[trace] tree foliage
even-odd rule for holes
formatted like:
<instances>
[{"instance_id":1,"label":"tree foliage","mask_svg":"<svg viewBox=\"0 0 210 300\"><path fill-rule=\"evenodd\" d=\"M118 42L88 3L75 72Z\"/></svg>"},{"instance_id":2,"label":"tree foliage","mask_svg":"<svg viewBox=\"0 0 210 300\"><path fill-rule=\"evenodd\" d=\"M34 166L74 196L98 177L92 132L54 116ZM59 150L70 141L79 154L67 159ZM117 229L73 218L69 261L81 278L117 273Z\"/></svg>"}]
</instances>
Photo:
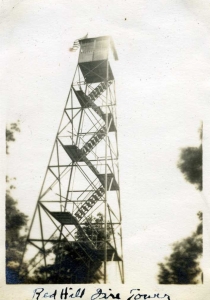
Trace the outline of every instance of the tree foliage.
<instances>
[{"instance_id":1,"label":"tree foliage","mask_svg":"<svg viewBox=\"0 0 210 300\"><path fill-rule=\"evenodd\" d=\"M202 271L200 267L199 260L202 255L202 214L203 213L199 212L199 216L200 222L197 227L195 232L189 237L177 242L172 245L172 253L169 257L165 258L165 263L159 263L160 272L158 276L158 280L160 284L195 284L199 283L199 279L202 275Z\"/></svg>"},{"instance_id":2,"label":"tree foliage","mask_svg":"<svg viewBox=\"0 0 210 300\"><path fill-rule=\"evenodd\" d=\"M49 252L53 253L55 257L53 263L46 266L39 267L32 278L28 278L28 283L71 283L75 284L84 283L98 283L102 278L102 274L101 270L102 262L98 255L97 250L104 250L104 245L105 241L109 240L111 233L111 228L107 225L107 234L104 233L104 220L102 214L98 214L96 218L89 216L86 220L87 223L82 227L78 227L74 237L76 240L69 242L64 239L59 242L54 244L52 248ZM95 245L96 251L93 247L93 243Z\"/></svg>"},{"instance_id":3,"label":"tree foliage","mask_svg":"<svg viewBox=\"0 0 210 300\"><path fill-rule=\"evenodd\" d=\"M203 250L202 245L203 241L202 236L202 213L199 211L198 216L200 222L197 227L195 232L190 236L182 240L177 242L172 245L172 254L166 258L164 263L159 263L159 269L158 280L160 284L195 284L199 282L199 276L202 277L202 271L200 267L200 259L202 255ZM201 141L201 145L198 147L188 147L181 149L179 160L177 164L178 167L183 174L186 180L195 186L197 190L202 190L202 141L203 131L202 126L199 129L199 136Z\"/></svg>"},{"instance_id":4,"label":"tree foliage","mask_svg":"<svg viewBox=\"0 0 210 300\"><path fill-rule=\"evenodd\" d=\"M6 132L6 153L9 154L9 142L14 142L15 140L15 132L20 132L19 124L19 120L18 119L17 123L11 123L8 127L7 125Z\"/></svg>"},{"instance_id":5,"label":"tree foliage","mask_svg":"<svg viewBox=\"0 0 210 300\"><path fill-rule=\"evenodd\" d=\"M17 202L14 200L9 191L7 191L6 194L6 275L7 283L21 283L23 279L21 275L19 276L18 271L19 273L19 267L22 255L25 238L25 234L21 231L27 230L27 216L18 210L17 206Z\"/></svg>"},{"instance_id":6,"label":"tree foliage","mask_svg":"<svg viewBox=\"0 0 210 300\"><path fill-rule=\"evenodd\" d=\"M27 229L27 216L23 213L19 211L17 207L17 203L14 199L11 194L11 190L16 187L11 183L12 178L11 180L7 175L6 180L8 187L6 191L6 279L7 283L21 283L23 280L22 276L19 272L19 268L20 262L22 255L25 238L23 231ZM6 146L7 154L9 154L8 150L9 148L9 143L15 141L14 134L16 131L20 131L18 123L12 123L6 130ZM23 270L24 268L27 266L23 266Z\"/></svg>"},{"instance_id":7,"label":"tree foliage","mask_svg":"<svg viewBox=\"0 0 210 300\"><path fill-rule=\"evenodd\" d=\"M188 147L181 149L179 160L177 164L178 167L183 174L186 180L192 184L195 185L196 188L201 191L203 186L202 177L202 144L198 147ZM203 132L202 127L199 129L199 133L201 141L202 141L202 136Z\"/></svg>"},{"instance_id":8,"label":"tree foliage","mask_svg":"<svg viewBox=\"0 0 210 300\"><path fill-rule=\"evenodd\" d=\"M177 166L181 171L184 175L185 179L189 182L195 185L197 189L201 191L202 189L202 145L198 146L200 147L188 147L181 150L180 158Z\"/></svg>"}]
</instances>

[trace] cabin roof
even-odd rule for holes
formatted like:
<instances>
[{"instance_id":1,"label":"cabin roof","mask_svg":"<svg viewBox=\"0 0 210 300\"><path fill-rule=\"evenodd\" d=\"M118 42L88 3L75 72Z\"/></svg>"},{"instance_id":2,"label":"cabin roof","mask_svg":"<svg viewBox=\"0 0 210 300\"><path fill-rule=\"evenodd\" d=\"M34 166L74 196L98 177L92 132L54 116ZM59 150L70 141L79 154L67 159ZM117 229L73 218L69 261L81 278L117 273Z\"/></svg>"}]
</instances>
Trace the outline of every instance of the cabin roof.
<instances>
[{"instance_id":1,"label":"cabin roof","mask_svg":"<svg viewBox=\"0 0 210 300\"><path fill-rule=\"evenodd\" d=\"M99 37L89 38L81 39L80 38L79 43L82 44L88 41L88 42L96 40L106 40L104 39L110 40L110 46L115 60L118 60L118 55L115 47L114 42L111 36L101 36Z\"/></svg>"}]
</instances>

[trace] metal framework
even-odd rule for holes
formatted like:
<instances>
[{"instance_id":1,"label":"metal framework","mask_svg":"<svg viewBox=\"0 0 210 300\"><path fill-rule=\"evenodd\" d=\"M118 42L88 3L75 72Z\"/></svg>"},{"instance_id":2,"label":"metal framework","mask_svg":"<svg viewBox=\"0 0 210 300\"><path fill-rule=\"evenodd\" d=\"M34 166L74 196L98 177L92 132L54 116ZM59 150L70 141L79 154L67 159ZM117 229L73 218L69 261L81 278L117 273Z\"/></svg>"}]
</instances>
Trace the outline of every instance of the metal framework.
<instances>
[{"instance_id":1,"label":"metal framework","mask_svg":"<svg viewBox=\"0 0 210 300\"><path fill-rule=\"evenodd\" d=\"M85 264L92 262L102 262L100 268L104 284L109 280L109 272L115 272L115 283L119 277L119 282L124 283L124 276L122 246L121 211L120 200L118 153L115 82L109 61L111 51L116 61L118 59L112 38L108 36L93 38L87 38L79 40L80 48L79 60L67 99L45 175L31 224L23 257L23 261L30 261L29 272L33 273L40 265L47 266L61 259L50 251L55 244L61 246L64 241L79 255ZM72 276L77 271L70 269ZM78 231L83 238L78 239ZM89 233L85 230L85 226L89 228ZM100 236L98 231L104 231ZM84 259L84 253L89 259Z\"/></svg>"}]
</instances>

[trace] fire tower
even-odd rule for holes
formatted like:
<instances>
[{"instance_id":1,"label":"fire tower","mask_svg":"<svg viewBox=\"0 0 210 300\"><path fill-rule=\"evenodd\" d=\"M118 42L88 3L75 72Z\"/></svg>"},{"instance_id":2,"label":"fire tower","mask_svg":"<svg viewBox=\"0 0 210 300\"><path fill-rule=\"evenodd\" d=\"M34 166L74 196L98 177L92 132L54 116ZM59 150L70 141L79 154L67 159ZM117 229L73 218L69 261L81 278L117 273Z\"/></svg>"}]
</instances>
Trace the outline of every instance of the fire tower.
<instances>
[{"instance_id":1,"label":"fire tower","mask_svg":"<svg viewBox=\"0 0 210 300\"><path fill-rule=\"evenodd\" d=\"M62 272L67 272L72 283L88 283L87 275L83 281L80 270L93 275L96 271L100 273L100 278L98 282L105 283L109 282L110 274L114 274L115 282L124 283L124 276L122 246L121 213L118 156L115 82L109 60L110 53L115 60L119 59L112 39L109 35L95 38L86 38L79 40L79 59L64 109L37 203L27 238L26 248L23 255L23 261L29 262L28 272L32 274L36 270L41 267L49 267L55 265L58 277L66 276ZM64 256L68 256L72 259L64 260ZM67 268L68 260L71 267ZM46 280L49 275L45 272ZM62 264L65 260L65 268Z\"/></svg>"}]
</instances>

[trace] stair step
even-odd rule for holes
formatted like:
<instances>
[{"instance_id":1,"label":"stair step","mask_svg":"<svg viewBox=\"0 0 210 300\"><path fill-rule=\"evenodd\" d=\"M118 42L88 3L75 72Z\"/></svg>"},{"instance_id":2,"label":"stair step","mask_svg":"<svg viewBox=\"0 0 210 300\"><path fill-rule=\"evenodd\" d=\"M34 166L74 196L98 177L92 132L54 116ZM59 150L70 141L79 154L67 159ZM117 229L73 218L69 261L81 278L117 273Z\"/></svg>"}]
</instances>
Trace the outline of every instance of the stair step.
<instances>
[{"instance_id":1,"label":"stair step","mask_svg":"<svg viewBox=\"0 0 210 300\"><path fill-rule=\"evenodd\" d=\"M92 99L90 100L94 101L105 91L107 87L105 83L106 82L102 82L88 95L89 99ZM108 82L108 87L110 86L112 82Z\"/></svg>"},{"instance_id":2,"label":"stair step","mask_svg":"<svg viewBox=\"0 0 210 300\"><path fill-rule=\"evenodd\" d=\"M91 196L77 211L74 215L76 216L77 220L81 220L97 202L98 201L104 196L105 192L103 186L100 186Z\"/></svg>"},{"instance_id":3,"label":"stair step","mask_svg":"<svg viewBox=\"0 0 210 300\"><path fill-rule=\"evenodd\" d=\"M94 136L89 139L84 146L80 149L82 153L86 155L90 153L95 146L102 140L106 133L105 132L105 126L104 126L95 134L94 135Z\"/></svg>"}]
</instances>

